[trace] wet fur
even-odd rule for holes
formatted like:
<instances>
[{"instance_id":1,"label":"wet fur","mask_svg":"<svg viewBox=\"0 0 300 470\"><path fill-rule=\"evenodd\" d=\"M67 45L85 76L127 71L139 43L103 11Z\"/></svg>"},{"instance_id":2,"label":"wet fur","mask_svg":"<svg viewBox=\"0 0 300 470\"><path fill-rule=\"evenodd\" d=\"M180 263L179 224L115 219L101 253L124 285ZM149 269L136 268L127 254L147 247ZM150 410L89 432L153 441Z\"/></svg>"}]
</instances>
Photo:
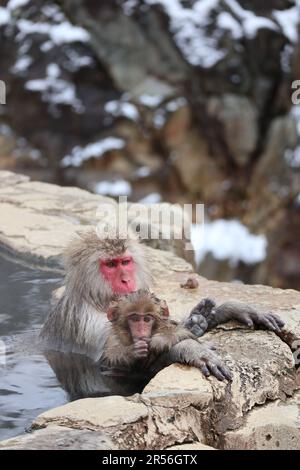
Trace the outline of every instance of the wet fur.
<instances>
[{"instance_id":1,"label":"wet fur","mask_svg":"<svg viewBox=\"0 0 300 470\"><path fill-rule=\"evenodd\" d=\"M105 238L99 239L95 229L82 235L71 243L65 252L64 257L66 275L65 280L65 291L49 315L41 331L40 337L48 343L50 347L56 350L86 354L95 360L99 360L102 355L103 349L109 330L106 315L107 308L114 296L112 289L99 272L99 261L122 254L127 250L131 253L136 269L137 288L148 288L152 278L146 268L146 262L144 258L144 252L136 236L132 233L125 239L110 238L110 234Z\"/></svg>"}]
</instances>

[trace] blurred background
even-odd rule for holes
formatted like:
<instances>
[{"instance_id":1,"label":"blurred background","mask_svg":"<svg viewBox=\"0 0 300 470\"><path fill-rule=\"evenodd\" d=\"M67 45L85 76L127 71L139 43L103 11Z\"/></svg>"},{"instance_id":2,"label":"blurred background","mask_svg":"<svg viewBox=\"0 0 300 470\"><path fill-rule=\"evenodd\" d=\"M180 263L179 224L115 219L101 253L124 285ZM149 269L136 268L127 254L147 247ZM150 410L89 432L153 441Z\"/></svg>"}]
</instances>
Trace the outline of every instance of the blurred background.
<instances>
[{"instance_id":1,"label":"blurred background","mask_svg":"<svg viewBox=\"0 0 300 470\"><path fill-rule=\"evenodd\" d=\"M292 103L292 82L300 78L300 0L10 0L0 2L0 79L6 83L6 105L0 106L0 168L27 174L34 180L81 187L96 193L115 197L126 194L130 201L186 203L205 203L207 218L204 244L198 243L196 226L193 231L198 272L211 279L263 284L300 289L300 107Z\"/></svg>"}]
</instances>

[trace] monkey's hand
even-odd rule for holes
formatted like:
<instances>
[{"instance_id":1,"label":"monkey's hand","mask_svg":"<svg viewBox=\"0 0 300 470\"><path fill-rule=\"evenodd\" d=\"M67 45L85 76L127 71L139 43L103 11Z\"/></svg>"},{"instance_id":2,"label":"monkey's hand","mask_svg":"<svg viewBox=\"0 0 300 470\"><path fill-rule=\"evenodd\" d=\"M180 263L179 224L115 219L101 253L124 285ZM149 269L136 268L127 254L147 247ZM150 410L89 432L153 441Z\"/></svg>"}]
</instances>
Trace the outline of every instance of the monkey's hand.
<instances>
[{"instance_id":1,"label":"monkey's hand","mask_svg":"<svg viewBox=\"0 0 300 470\"><path fill-rule=\"evenodd\" d=\"M214 376L221 381L225 380L232 381L233 376L229 369L214 351L215 348L209 344L201 345L201 350L199 351L199 355L195 362L194 366L198 367L205 376L205 377L209 377L210 375Z\"/></svg>"},{"instance_id":2,"label":"monkey's hand","mask_svg":"<svg viewBox=\"0 0 300 470\"><path fill-rule=\"evenodd\" d=\"M193 339L187 339L178 343L172 347L169 353L170 363L178 362L196 367L200 369L206 377L211 375L215 376L218 380L222 381L226 379L230 381L232 380L232 374L228 368L214 351L215 348L209 343L200 344L200 343Z\"/></svg>"},{"instance_id":3,"label":"monkey's hand","mask_svg":"<svg viewBox=\"0 0 300 470\"><path fill-rule=\"evenodd\" d=\"M215 312L215 324L223 323L231 320L235 320L250 327L256 326L261 327L265 329L273 331L278 333L284 325L284 323L278 315L271 313L263 313L259 312L252 307L244 303L236 302L226 302L218 307Z\"/></svg>"},{"instance_id":4,"label":"monkey's hand","mask_svg":"<svg viewBox=\"0 0 300 470\"><path fill-rule=\"evenodd\" d=\"M148 357L149 351L149 346L147 341L143 339L138 339L140 340L136 340L133 345L133 355L135 359L144 359Z\"/></svg>"},{"instance_id":5,"label":"monkey's hand","mask_svg":"<svg viewBox=\"0 0 300 470\"><path fill-rule=\"evenodd\" d=\"M215 308L216 304L211 298L206 298L202 300L194 307L189 316L184 322L184 326L188 329L197 337L201 336L208 330L210 323L212 323L215 312Z\"/></svg>"}]
</instances>

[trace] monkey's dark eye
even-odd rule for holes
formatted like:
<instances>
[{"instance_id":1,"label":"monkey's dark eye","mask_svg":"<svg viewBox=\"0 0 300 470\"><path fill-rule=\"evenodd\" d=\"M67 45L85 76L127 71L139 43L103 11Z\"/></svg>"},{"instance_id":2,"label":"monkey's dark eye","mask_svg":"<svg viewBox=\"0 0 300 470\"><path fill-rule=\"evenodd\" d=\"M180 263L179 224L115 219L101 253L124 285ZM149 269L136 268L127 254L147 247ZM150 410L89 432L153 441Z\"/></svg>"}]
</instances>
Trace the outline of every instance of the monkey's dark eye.
<instances>
[{"instance_id":1,"label":"monkey's dark eye","mask_svg":"<svg viewBox=\"0 0 300 470\"><path fill-rule=\"evenodd\" d=\"M124 259L126 260L122 260L122 265L126 265L130 264L131 260L132 259Z\"/></svg>"},{"instance_id":2,"label":"monkey's dark eye","mask_svg":"<svg viewBox=\"0 0 300 470\"><path fill-rule=\"evenodd\" d=\"M144 316L144 321L147 322L151 322L155 319L154 318L151 314L148 314Z\"/></svg>"},{"instance_id":3,"label":"monkey's dark eye","mask_svg":"<svg viewBox=\"0 0 300 470\"><path fill-rule=\"evenodd\" d=\"M105 264L105 266L109 268L113 268L117 266L117 262L115 261L107 261Z\"/></svg>"}]
</instances>

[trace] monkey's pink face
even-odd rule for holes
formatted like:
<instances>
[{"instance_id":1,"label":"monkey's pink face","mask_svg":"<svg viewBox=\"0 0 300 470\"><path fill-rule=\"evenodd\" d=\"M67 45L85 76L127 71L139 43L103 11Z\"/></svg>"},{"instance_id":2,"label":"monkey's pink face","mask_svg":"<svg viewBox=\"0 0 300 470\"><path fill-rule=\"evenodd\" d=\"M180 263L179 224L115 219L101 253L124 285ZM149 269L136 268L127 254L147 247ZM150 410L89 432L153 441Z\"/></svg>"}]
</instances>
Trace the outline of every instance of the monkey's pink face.
<instances>
[{"instance_id":1,"label":"monkey's pink face","mask_svg":"<svg viewBox=\"0 0 300 470\"><path fill-rule=\"evenodd\" d=\"M136 291L136 280L135 265L132 257L129 252L125 252L122 256L114 258L104 260L100 260L100 271L104 278L110 285L114 293L119 294L126 294Z\"/></svg>"},{"instance_id":2,"label":"monkey's pink face","mask_svg":"<svg viewBox=\"0 0 300 470\"><path fill-rule=\"evenodd\" d=\"M146 340L151 338L152 330L155 320L154 316L150 314L137 313L133 313L128 318L128 325L130 329L131 334L134 341L142 340Z\"/></svg>"}]
</instances>

